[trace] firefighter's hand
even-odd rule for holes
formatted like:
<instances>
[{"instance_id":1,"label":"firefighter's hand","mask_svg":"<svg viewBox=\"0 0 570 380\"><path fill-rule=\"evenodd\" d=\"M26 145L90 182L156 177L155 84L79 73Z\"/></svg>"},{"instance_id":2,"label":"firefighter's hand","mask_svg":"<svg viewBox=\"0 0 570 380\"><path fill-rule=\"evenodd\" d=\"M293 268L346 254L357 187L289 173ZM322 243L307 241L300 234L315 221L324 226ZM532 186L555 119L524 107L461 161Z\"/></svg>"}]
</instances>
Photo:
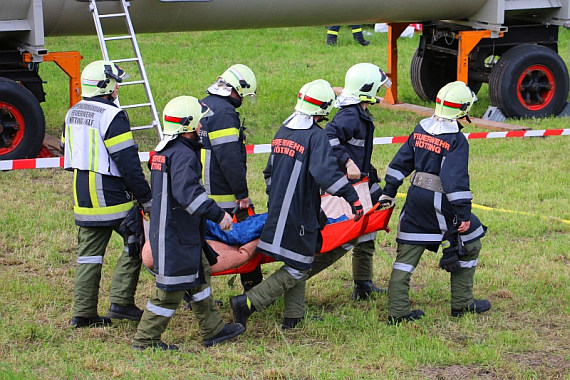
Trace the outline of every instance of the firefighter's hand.
<instances>
[{"instance_id":1,"label":"firefighter's hand","mask_svg":"<svg viewBox=\"0 0 570 380\"><path fill-rule=\"evenodd\" d=\"M245 199L240 199L236 200L236 202L238 206L239 209L247 209L249 206L250 202L249 198L243 198Z\"/></svg>"},{"instance_id":2,"label":"firefighter's hand","mask_svg":"<svg viewBox=\"0 0 570 380\"><path fill-rule=\"evenodd\" d=\"M470 226L470 221L463 221L458 228L458 232L461 233L463 233L469 230Z\"/></svg>"},{"instance_id":3,"label":"firefighter's hand","mask_svg":"<svg viewBox=\"0 0 570 380\"><path fill-rule=\"evenodd\" d=\"M395 199L385 194L382 194L379 198L380 207L383 208L389 208L395 206Z\"/></svg>"},{"instance_id":4,"label":"firefighter's hand","mask_svg":"<svg viewBox=\"0 0 570 380\"><path fill-rule=\"evenodd\" d=\"M346 164L346 168L347 174L348 179L360 179L361 175L361 173L358 167L354 162L352 159L349 159Z\"/></svg>"},{"instance_id":5,"label":"firefighter's hand","mask_svg":"<svg viewBox=\"0 0 570 380\"><path fill-rule=\"evenodd\" d=\"M233 224L232 217L228 214L230 213L225 212L224 216L222 220L219 224L222 230L227 231L228 231L232 230Z\"/></svg>"},{"instance_id":6,"label":"firefighter's hand","mask_svg":"<svg viewBox=\"0 0 570 380\"><path fill-rule=\"evenodd\" d=\"M354 222L356 222L360 220L363 216L364 215L363 208L363 207L359 199L353 203L350 204L352 212L354 215Z\"/></svg>"}]
</instances>

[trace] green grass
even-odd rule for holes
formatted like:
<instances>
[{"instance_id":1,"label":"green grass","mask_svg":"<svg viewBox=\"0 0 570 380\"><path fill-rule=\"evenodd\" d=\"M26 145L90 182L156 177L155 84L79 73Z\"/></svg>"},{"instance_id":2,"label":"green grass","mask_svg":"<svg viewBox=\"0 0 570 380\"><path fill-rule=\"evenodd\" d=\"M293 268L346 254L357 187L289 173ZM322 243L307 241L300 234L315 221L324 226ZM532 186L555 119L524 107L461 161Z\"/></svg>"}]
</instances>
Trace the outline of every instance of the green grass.
<instances>
[{"instance_id":1,"label":"green grass","mask_svg":"<svg viewBox=\"0 0 570 380\"><path fill-rule=\"evenodd\" d=\"M425 254L412 279L411 299L413 306L422 308L428 316L423 320L398 327L386 326L386 296L367 302L351 302L352 282L350 254L307 283L308 312L320 315L325 320L308 322L300 329L284 333L280 328L283 300L252 316L247 333L231 343L204 350L193 314L179 308L163 337L166 342L181 345L181 353L138 353L129 349L137 324L121 321L111 328L74 331L69 328L75 263L76 228L73 223L71 173L56 169L4 172L0 178L1 205L0 265L0 379L41 378L249 378L290 379L417 378L566 379L570 376L569 337L569 294L570 234L568 137L471 140L470 170L474 203L491 208L473 210L488 227L475 280L475 295L490 298L494 308L484 315L453 319L449 315L449 275L437 268L439 254ZM259 82L258 105L246 104L239 110L248 125L248 143L267 144L283 120L293 111L297 90L306 82L321 77L340 87L347 69L356 62L372 62L386 68L386 35L370 35L372 44L364 49L354 43L347 29L342 28L337 48L326 47L324 27L139 35L139 41L158 108L162 109L170 98L180 95L203 96L205 88L232 63L247 63L255 72ZM58 136L67 107L67 77L54 65L46 62L41 68L49 101L43 104L49 133ZM393 232L378 235L374 282L385 287L395 256L395 231L403 197L397 198L397 209L390 223ZM415 114L373 107L377 137L407 135L421 118ZM95 37L48 38L47 47L52 51L79 50L85 59L82 65L101 57ZM417 39L399 39L400 101L432 107L415 97L407 76L409 61ZM267 154L248 156L248 178L252 198L260 211L265 211L266 199L262 174ZM100 293L99 313L107 313L110 277L122 243L115 235L106 254ZM229 276L213 278L214 297L225 301L220 311L225 320L232 320L228 299L242 290L228 285ZM568 117L510 122L536 129L568 128ZM372 161L382 174L399 145L376 145ZM143 272L136 298L138 306L144 306L154 285L153 277ZM157 143L153 130L134 133L142 152L152 149ZM485 85L472 112L480 118L489 104ZM568 31L561 32L561 56L568 61ZM264 265L265 275L270 274L279 264ZM133 123L145 123L143 118L132 114ZM484 131L468 125L466 132Z\"/></svg>"}]
</instances>

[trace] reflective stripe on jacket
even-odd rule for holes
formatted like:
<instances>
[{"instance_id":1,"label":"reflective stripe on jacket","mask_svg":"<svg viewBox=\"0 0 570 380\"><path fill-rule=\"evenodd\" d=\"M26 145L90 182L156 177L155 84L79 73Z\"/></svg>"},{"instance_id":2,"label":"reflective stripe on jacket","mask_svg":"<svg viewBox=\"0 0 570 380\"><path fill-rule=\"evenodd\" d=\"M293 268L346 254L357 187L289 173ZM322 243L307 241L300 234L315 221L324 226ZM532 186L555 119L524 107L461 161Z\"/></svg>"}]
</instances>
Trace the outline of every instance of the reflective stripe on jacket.
<instances>
[{"instance_id":1,"label":"reflective stripe on jacket","mask_svg":"<svg viewBox=\"0 0 570 380\"><path fill-rule=\"evenodd\" d=\"M224 213L206 193L201 183L201 165L199 159L200 143L181 137L179 137L167 144L165 148L153 156L150 164L153 195L149 236L156 274L156 286L164 290L177 290L190 289L204 282L203 268L201 260L203 245L205 244L206 218L218 223L222 220Z\"/></svg>"},{"instance_id":2,"label":"reflective stripe on jacket","mask_svg":"<svg viewBox=\"0 0 570 380\"><path fill-rule=\"evenodd\" d=\"M206 191L210 197L216 201L219 206L232 212L236 204L236 199L243 199L249 197L246 176L246 156L243 129L240 125L239 114L236 109L242 103L238 100L230 97L224 97L216 95L210 95L202 100L215 114L202 120L202 128L200 132L201 141L204 146L201 156L203 168L203 181Z\"/></svg>"},{"instance_id":3,"label":"reflective stripe on jacket","mask_svg":"<svg viewBox=\"0 0 570 380\"><path fill-rule=\"evenodd\" d=\"M402 145L388 167L385 179L386 183L383 193L395 197L398 187L402 184L404 179L414 171L419 172L425 172L439 176L443 186L444 193L428 190L414 185L410 186L399 220L397 238L397 242L411 244L432 245L440 243L444 232L450 229L454 222L471 221L470 229L462 235L463 242L468 243L485 235L485 228L476 216L471 213L471 195L469 183L468 165L469 147L467 140L461 132L435 135L429 134L418 124L408 139L406 143Z\"/></svg>"},{"instance_id":4,"label":"reflective stripe on jacket","mask_svg":"<svg viewBox=\"0 0 570 380\"><path fill-rule=\"evenodd\" d=\"M133 139L127 115L118 108L110 101L100 96L83 100L71 109L67 114L62 133L65 155L66 169L74 169L74 203L75 223L80 226L107 226L119 224L132 206L133 196L142 204L150 202L151 198L150 188L145 178L138 155L138 148ZM102 126L96 123L107 123Z\"/></svg>"},{"instance_id":5,"label":"reflective stripe on jacket","mask_svg":"<svg viewBox=\"0 0 570 380\"><path fill-rule=\"evenodd\" d=\"M375 169L371 163L371 157L373 149L374 128L373 117L368 110L364 110L359 103L341 107L330 123L327 124L325 128L330 144L339 163L345 172L346 163L350 158L355 163L363 175L369 176L369 184L373 203L377 200L381 194L382 189L378 183L380 180ZM359 179L350 181L355 184Z\"/></svg>"},{"instance_id":6,"label":"reflective stripe on jacket","mask_svg":"<svg viewBox=\"0 0 570 380\"><path fill-rule=\"evenodd\" d=\"M272 142L272 151L264 174L267 186L268 200L268 215L258 245L258 249L293 268L302 270L311 268L315 253L320 249L319 244L320 235L318 217L320 210L320 188L331 194L344 197L349 203L356 201L358 196L340 169L323 130L316 123L308 129L290 129L284 126L279 129Z\"/></svg>"}]
</instances>

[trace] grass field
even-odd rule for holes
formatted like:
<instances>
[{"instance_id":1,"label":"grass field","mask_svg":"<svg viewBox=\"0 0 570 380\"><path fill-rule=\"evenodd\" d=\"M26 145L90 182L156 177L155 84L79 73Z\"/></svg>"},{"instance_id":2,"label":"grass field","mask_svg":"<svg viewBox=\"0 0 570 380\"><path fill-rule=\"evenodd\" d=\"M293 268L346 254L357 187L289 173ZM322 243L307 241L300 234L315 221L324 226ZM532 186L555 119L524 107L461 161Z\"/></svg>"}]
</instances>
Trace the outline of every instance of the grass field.
<instances>
[{"instance_id":1,"label":"grass field","mask_svg":"<svg viewBox=\"0 0 570 380\"><path fill-rule=\"evenodd\" d=\"M387 300L384 295L368 302L351 302L352 282L350 254L307 283L308 312L323 317L323 321L308 321L295 331L281 331L282 300L251 317L246 333L231 343L204 349L192 313L179 308L162 339L181 346L180 353L135 352L129 347L137 325L133 322L119 322L110 328L75 330L69 328L75 263L76 228L73 222L71 173L56 169L5 172L0 175L0 191L3 195L0 221L0 379L41 378L144 378L375 379L394 378L467 379L570 379L570 254L570 232L568 136L556 137L471 140L470 170L475 212L488 228L475 277L475 297L489 298L494 307L486 314L455 319L449 316L449 275L437 267L439 254L425 254L412 279L411 299L414 307L423 309L428 316L417 323L387 326ZM297 89L310 80L321 78L341 87L346 70L356 62L373 62L384 68L386 64L386 35L373 34L368 48L354 44L348 28L341 28L338 47L325 47L325 28L321 27L139 35L139 42L159 110L174 96L185 95L203 96L206 87L232 63L247 63L258 76L258 104L246 104L238 110L246 119L248 144L268 143L283 120L293 111ZM49 100L43 106L50 134L58 136L68 105L66 76L53 64L43 64L41 70ZM390 224L392 232L378 234L374 281L385 288L395 256L395 227L406 189L404 185ZM415 114L373 107L377 137L407 135L421 118ZM415 97L407 75L410 58L419 38L399 39L400 101L433 107ZM94 37L48 38L46 45L51 51L80 50L85 63L101 58L97 41ZM266 198L262 173L267 157L266 153L248 156L248 179L252 198L260 212L265 211ZM107 314L110 277L123 242L115 235L105 257L100 293L99 314ZM220 311L227 322L231 320L228 298L241 292L241 287L230 287L231 276L213 278L214 297L225 301ZM372 163L383 173L399 145L376 145ZM568 118L510 121L536 129L568 128ZM154 285L152 275L143 272L135 301L143 308ZM134 134L142 152L150 150L158 143L154 131L142 131ZM474 116L481 117L489 104L485 84L473 109ZM560 55L569 62L568 30L561 32ZM134 125L145 122L141 115L130 115ZM273 272L276 263L263 266L265 275ZM484 131L476 126L468 126L465 132Z\"/></svg>"}]
</instances>

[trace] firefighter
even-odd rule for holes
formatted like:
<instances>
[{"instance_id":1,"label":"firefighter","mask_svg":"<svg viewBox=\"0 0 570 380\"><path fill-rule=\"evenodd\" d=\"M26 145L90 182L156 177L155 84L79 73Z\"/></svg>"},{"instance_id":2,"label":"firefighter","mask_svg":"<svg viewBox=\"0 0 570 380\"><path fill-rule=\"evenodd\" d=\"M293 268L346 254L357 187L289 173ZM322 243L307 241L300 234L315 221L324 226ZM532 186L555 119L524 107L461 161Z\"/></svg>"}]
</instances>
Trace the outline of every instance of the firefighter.
<instances>
[{"instance_id":1,"label":"firefighter","mask_svg":"<svg viewBox=\"0 0 570 380\"><path fill-rule=\"evenodd\" d=\"M74 172L74 204L75 224L79 226L77 250L78 255L74 289L74 300L71 323L72 327L86 327L110 325L112 318L140 320L142 312L135 304L134 298L142 261L139 252L130 252L127 237L118 228L133 206L134 197L148 213L151 205L151 191L143 173L138 154L138 147L134 142L127 114L114 104L120 83L126 76L124 71L113 62L98 60L86 66L81 75L82 100L72 107L66 115L62 133L64 153L64 168ZM111 284L109 317L99 316L97 312L99 287L104 254L113 231L120 233L125 241L125 248L116 265Z\"/></svg>"},{"instance_id":2,"label":"firefighter","mask_svg":"<svg viewBox=\"0 0 570 380\"><path fill-rule=\"evenodd\" d=\"M327 81L320 79L304 85L300 90L294 113L288 118L277 132L272 142L272 150L264 174L267 186L266 191L268 195L268 214L257 248L261 252L285 264L282 267L261 283L242 295L232 297L230 301L235 321L244 325L252 312L265 308L282 295L284 296L284 316L282 329L292 329L301 321L305 314L305 284L314 259L315 253L319 251L322 241L320 230L325 225L319 223L320 207L320 187L333 195L343 196L351 205L357 221L363 216L363 210L358 195L338 166L325 133L317 123L325 118L332 108L336 95Z\"/></svg>"},{"instance_id":3,"label":"firefighter","mask_svg":"<svg viewBox=\"0 0 570 380\"><path fill-rule=\"evenodd\" d=\"M470 190L468 167L469 146L458 120L464 118L470 123L468 114L477 97L463 82L457 81L445 85L437 94L435 111L432 117L421 120L389 165L385 178L386 183L380 200L381 204L394 205L397 190L405 178L413 172L406 200L400 216L397 237L397 254L388 287L388 323L393 324L421 318L425 315L421 309L411 310L409 299L409 282L425 249L436 252L441 244L443 254L438 265L450 273L451 287L451 316L458 317L466 313L483 313L491 308L490 301L473 299L473 279L481 246L481 240L487 229L471 211L472 194Z\"/></svg>"},{"instance_id":4,"label":"firefighter","mask_svg":"<svg viewBox=\"0 0 570 380\"><path fill-rule=\"evenodd\" d=\"M335 157L351 183L359 182L364 177L368 177L372 204L377 202L382 190L378 183L379 179L376 170L371 163L374 133L374 119L367 106L378 102L376 95L381 85L389 87L392 83L379 67L370 63L360 63L351 67L347 72L345 78L345 84L336 104L340 109L325 129ZM352 299L366 299L372 294L386 291L375 286L372 281L373 275L373 257L375 253L375 246L376 232L359 237L352 245L344 245L322 255L316 255L309 277L313 276L331 265L352 248L353 252L352 263L354 287Z\"/></svg>"},{"instance_id":5,"label":"firefighter","mask_svg":"<svg viewBox=\"0 0 570 380\"><path fill-rule=\"evenodd\" d=\"M364 39L362 25L351 25L351 29L354 40L362 46L366 46L370 44L370 41ZM327 29L327 34L326 45L336 45L337 43L338 32L339 32L341 25L336 25L334 26L329 26Z\"/></svg>"},{"instance_id":6,"label":"firefighter","mask_svg":"<svg viewBox=\"0 0 570 380\"><path fill-rule=\"evenodd\" d=\"M209 197L215 200L218 205L231 215L235 215L238 222L242 221L248 217L248 208L254 208L249 196L246 176L245 125L240 121L239 114L236 109L240 107L244 99L256 102L257 81L253 71L248 67L242 64L235 64L228 68L207 90L208 96L201 100L214 112L213 116L205 118L200 136L204 148L202 156L203 174L204 185ZM254 271L240 275L245 292L263 280L261 268L257 267Z\"/></svg>"},{"instance_id":7,"label":"firefighter","mask_svg":"<svg viewBox=\"0 0 570 380\"><path fill-rule=\"evenodd\" d=\"M215 262L215 255L205 243L206 218L216 222L225 230L231 229L232 217L209 198L200 182L201 178L200 152L202 146L199 141L200 120L211 113L208 107L192 96L181 96L173 99L166 105L163 114L164 138L158 145L150 162L152 188L155 201L152 207L149 235L156 277L156 287L147 304L133 341L133 348L140 350L150 348L166 350L177 350L178 346L162 343L161 336L187 291L191 297L191 307L198 321L204 345L208 347L239 335L246 330L242 325L224 323L211 295L210 278L211 271L209 261Z\"/></svg>"}]
</instances>

